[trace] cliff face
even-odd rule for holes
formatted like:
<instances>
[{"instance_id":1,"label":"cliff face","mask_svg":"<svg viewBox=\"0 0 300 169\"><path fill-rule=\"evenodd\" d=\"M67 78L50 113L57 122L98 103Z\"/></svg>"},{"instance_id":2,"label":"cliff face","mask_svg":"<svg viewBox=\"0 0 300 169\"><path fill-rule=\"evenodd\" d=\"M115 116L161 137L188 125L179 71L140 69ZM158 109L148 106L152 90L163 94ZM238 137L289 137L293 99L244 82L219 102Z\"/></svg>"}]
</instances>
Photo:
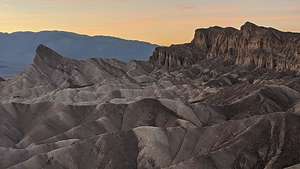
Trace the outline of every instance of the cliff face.
<instances>
[{"instance_id":1,"label":"cliff face","mask_svg":"<svg viewBox=\"0 0 300 169\"><path fill-rule=\"evenodd\" d=\"M170 69L174 69L178 67L190 65L201 62L202 59L220 58L225 61L230 60L237 64L246 65L253 65L259 68L264 68L273 69L278 71L291 70L300 70L300 34L298 33L281 32L272 28L261 27L248 22L242 26L240 30L233 28L229 28L213 27L205 29L200 29L196 30L194 38L190 44L176 45L169 47L161 47L156 49L150 60L153 64Z\"/></svg>"}]
</instances>

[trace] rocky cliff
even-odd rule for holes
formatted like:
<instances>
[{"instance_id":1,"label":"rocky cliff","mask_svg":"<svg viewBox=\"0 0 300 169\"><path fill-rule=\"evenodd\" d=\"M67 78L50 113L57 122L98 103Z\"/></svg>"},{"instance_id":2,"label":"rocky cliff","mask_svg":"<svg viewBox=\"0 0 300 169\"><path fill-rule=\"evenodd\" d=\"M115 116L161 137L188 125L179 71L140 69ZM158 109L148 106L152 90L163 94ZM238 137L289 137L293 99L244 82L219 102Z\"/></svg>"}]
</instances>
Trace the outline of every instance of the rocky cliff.
<instances>
[{"instance_id":1,"label":"rocky cliff","mask_svg":"<svg viewBox=\"0 0 300 169\"><path fill-rule=\"evenodd\" d=\"M151 62L158 66L164 67L168 69L175 69L178 67L190 65L198 63L205 59L211 59L216 58L242 65L254 65L255 67L273 69L278 71L293 70L300 71L300 34L298 33L282 32L276 29L258 26L252 23L248 22L242 25L240 30L233 28L212 27L205 29L200 29L196 30L194 38L191 43L179 45L174 45L170 47L160 47L156 49L153 55L150 59Z\"/></svg>"}]
</instances>

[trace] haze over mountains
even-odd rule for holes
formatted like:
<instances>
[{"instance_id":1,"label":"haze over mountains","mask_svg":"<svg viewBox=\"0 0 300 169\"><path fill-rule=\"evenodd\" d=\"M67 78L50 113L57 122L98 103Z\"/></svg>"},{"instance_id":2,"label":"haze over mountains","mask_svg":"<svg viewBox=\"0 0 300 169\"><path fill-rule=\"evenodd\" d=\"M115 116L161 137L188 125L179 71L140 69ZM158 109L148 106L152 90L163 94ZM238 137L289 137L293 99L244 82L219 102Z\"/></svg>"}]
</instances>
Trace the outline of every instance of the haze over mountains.
<instances>
[{"instance_id":1,"label":"haze over mountains","mask_svg":"<svg viewBox=\"0 0 300 169\"><path fill-rule=\"evenodd\" d=\"M0 169L92 169L96 168L105 169L286 169L298 169L300 164L300 81L299 68L300 36L296 33L286 33L270 28L261 27L251 23L245 23L241 29L214 27L196 30L195 37L191 43L166 47L158 47L148 61L131 61L127 63L114 59L99 58L80 60L66 58L44 45L39 45L32 64L26 71L8 80L0 79Z\"/></svg>"},{"instance_id":2,"label":"haze over mountains","mask_svg":"<svg viewBox=\"0 0 300 169\"><path fill-rule=\"evenodd\" d=\"M112 58L116 58L123 61L127 61L136 59L139 60L146 60L151 56L154 48L158 46L152 44L140 41L127 40L108 36L87 36L69 32L55 31L45 31L41 32L17 32L8 34L6 33L0 33L0 76L14 75L24 70L32 61L35 54L35 50L39 44L43 44L57 51L66 57L69 57L79 59L83 59L95 57Z\"/></svg>"}]
</instances>

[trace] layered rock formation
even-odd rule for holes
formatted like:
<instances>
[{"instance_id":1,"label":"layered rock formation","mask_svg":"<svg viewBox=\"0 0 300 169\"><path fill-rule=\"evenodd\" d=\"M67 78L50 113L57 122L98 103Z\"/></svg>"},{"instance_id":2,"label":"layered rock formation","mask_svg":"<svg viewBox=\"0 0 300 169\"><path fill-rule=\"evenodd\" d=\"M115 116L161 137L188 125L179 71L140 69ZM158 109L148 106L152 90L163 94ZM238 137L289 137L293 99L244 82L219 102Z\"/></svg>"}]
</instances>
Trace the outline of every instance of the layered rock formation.
<instances>
[{"instance_id":1,"label":"layered rock formation","mask_svg":"<svg viewBox=\"0 0 300 169\"><path fill-rule=\"evenodd\" d=\"M284 71L288 70L297 71L299 70L300 56L300 34L296 33L282 32L272 28L261 27L249 22L247 22L238 30L234 28L229 28L213 27L205 29L200 29L196 30L194 38L190 44L174 45L170 47L163 47L157 48L150 60L150 61L156 65L165 67L169 69L177 68L182 66L186 66L198 63L205 59L209 59L216 58L242 65L253 65L259 68L264 68L273 69L279 71Z\"/></svg>"},{"instance_id":2,"label":"layered rock formation","mask_svg":"<svg viewBox=\"0 0 300 169\"><path fill-rule=\"evenodd\" d=\"M234 38L233 34L238 35L240 31L231 28L223 29L215 27L197 34L203 41L194 40L192 44L179 45L168 48L158 48L157 52L164 50L168 61L163 60L162 55L155 60L156 52L151 60L156 66L144 61L133 61L126 63L112 59L99 59L75 60L66 58L42 44L37 48L34 62L27 70L13 78L0 82L0 169L92 169L96 168L115 169L241 169L249 168L266 169L299 168L300 160L300 78L296 72L269 71L255 67L245 67L235 63L239 56L233 52L226 52L228 46L241 45L230 42L225 49L223 36ZM287 54L290 50L281 50ZM239 47L237 51L245 51ZM169 70L161 69L161 65Z\"/></svg>"}]
</instances>

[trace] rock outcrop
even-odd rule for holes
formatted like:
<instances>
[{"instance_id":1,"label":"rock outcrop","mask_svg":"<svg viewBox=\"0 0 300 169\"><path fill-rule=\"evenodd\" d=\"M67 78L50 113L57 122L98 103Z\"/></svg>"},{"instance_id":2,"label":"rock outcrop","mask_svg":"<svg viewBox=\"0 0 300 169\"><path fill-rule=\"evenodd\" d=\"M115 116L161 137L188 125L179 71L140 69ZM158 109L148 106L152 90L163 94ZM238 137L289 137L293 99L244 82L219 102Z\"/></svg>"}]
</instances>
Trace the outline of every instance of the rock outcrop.
<instances>
[{"instance_id":1,"label":"rock outcrop","mask_svg":"<svg viewBox=\"0 0 300 169\"><path fill-rule=\"evenodd\" d=\"M41 44L36 50L36 55L32 64L28 69L11 80L7 81L5 85L0 90L0 95L7 97L2 100L29 98L37 98L55 90L73 89L84 88L107 82L115 81L114 84L118 84L117 81L122 81L121 85L135 86L137 85L134 79L128 76L126 72L128 69L126 64L120 61L113 59L96 59L94 58L81 61L62 57L61 55L49 48Z\"/></svg>"},{"instance_id":2,"label":"rock outcrop","mask_svg":"<svg viewBox=\"0 0 300 169\"><path fill-rule=\"evenodd\" d=\"M198 63L206 59L211 59L216 58L224 60L226 62L244 65L252 65L259 68L264 68L273 69L279 71L285 71L289 70L296 71L300 71L300 34L296 33L282 32L272 28L261 27L249 22L247 22L238 30L234 28L229 28L213 27L205 29L200 29L196 30L194 38L191 43L180 45L174 45L170 47L160 47L156 49L150 60L154 65L165 67L168 69L175 69L182 66L186 66Z\"/></svg>"}]
</instances>

